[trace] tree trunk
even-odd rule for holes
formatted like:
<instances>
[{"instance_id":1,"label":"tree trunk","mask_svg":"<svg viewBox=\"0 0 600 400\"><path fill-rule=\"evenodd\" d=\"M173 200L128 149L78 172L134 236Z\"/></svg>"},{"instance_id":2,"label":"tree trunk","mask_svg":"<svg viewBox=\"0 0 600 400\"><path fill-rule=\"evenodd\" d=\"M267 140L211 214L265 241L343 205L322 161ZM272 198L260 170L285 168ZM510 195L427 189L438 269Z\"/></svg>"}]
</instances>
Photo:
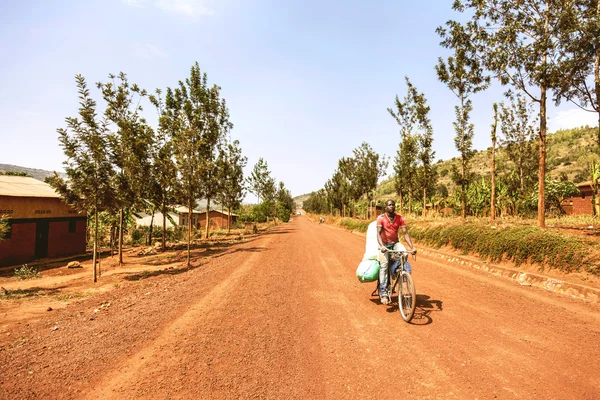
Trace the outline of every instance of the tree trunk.
<instances>
[{"instance_id":1,"label":"tree trunk","mask_svg":"<svg viewBox=\"0 0 600 400\"><path fill-rule=\"evenodd\" d=\"M227 222L228 234L230 233L231 217L231 208L229 205L228 210L228 215Z\"/></svg>"},{"instance_id":2,"label":"tree trunk","mask_svg":"<svg viewBox=\"0 0 600 400\"><path fill-rule=\"evenodd\" d=\"M96 267L97 259L97 252L98 230L98 212L97 208L95 208L94 213L94 232L93 253L93 282L96 283L97 281L97 265Z\"/></svg>"},{"instance_id":3,"label":"tree trunk","mask_svg":"<svg viewBox=\"0 0 600 400\"><path fill-rule=\"evenodd\" d=\"M495 157L496 138L497 124L497 107L494 103L494 122L492 126L492 146L491 169L491 195L490 216L490 220L494 222L496 212L495 208L496 198L496 180Z\"/></svg>"},{"instance_id":4,"label":"tree trunk","mask_svg":"<svg viewBox=\"0 0 600 400\"><path fill-rule=\"evenodd\" d=\"M119 265L123 265L123 237L124 229L123 225L124 219L124 213L123 208L120 209L119 218L119 236L118 243Z\"/></svg>"},{"instance_id":5,"label":"tree trunk","mask_svg":"<svg viewBox=\"0 0 600 400\"><path fill-rule=\"evenodd\" d=\"M402 192L399 192L399 206L400 214L403 215L403 196Z\"/></svg>"},{"instance_id":6,"label":"tree trunk","mask_svg":"<svg viewBox=\"0 0 600 400\"><path fill-rule=\"evenodd\" d=\"M206 222L205 231L205 238L208 239L209 235L209 225L210 219L209 221L210 202L210 198L207 198L207 204L206 215L205 224Z\"/></svg>"},{"instance_id":7,"label":"tree trunk","mask_svg":"<svg viewBox=\"0 0 600 400\"><path fill-rule=\"evenodd\" d=\"M155 211L153 209L152 211L152 215L150 224L149 228L148 245L151 246L152 246L153 236L153 224Z\"/></svg>"},{"instance_id":8,"label":"tree trunk","mask_svg":"<svg viewBox=\"0 0 600 400\"><path fill-rule=\"evenodd\" d=\"M426 193L427 189L425 187L423 190L423 209L422 214L424 218L426 214Z\"/></svg>"},{"instance_id":9,"label":"tree trunk","mask_svg":"<svg viewBox=\"0 0 600 400\"><path fill-rule=\"evenodd\" d=\"M163 252L166 251L166 205L164 201L163 203L162 212L163 218L163 222L162 241L162 250Z\"/></svg>"},{"instance_id":10,"label":"tree trunk","mask_svg":"<svg viewBox=\"0 0 600 400\"><path fill-rule=\"evenodd\" d=\"M596 109L598 112L598 124L597 143L600 147L600 46L596 46L595 60L594 69L595 89L596 99ZM597 12L599 18L600 16L600 0L597 3Z\"/></svg>"},{"instance_id":11,"label":"tree trunk","mask_svg":"<svg viewBox=\"0 0 600 400\"><path fill-rule=\"evenodd\" d=\"M547 132L546 109L546 97L547 99L546 87L542 85L541 87L540 106L540 121L539 144L539 170L538 183L539 187L538 202L538 227L545 228L545 172L546 150L546 136Z\"/></svg>"},{"instance_id":12,"label":"tree trunk","mask_svg":"<svg viewBox=\"0 0 600 400\"><path fill-rule=\"evenodd\" d=\"M466 161L464 157L462 158L461 167L461 215L463 220L466 220Z\"/></svg>"},{"instance_id":13,"label":"tree trunk","mask_svg":"<svg viewBox=\"0 0 600 400\"><path fill-rule=\"evenodd\" d=\"M187 266L189 267L191 264L191 236L193 225L193 207L192 209L193 202L191 198L189 198L188 201L188 237Z\"/></svg>"}]
</instances>

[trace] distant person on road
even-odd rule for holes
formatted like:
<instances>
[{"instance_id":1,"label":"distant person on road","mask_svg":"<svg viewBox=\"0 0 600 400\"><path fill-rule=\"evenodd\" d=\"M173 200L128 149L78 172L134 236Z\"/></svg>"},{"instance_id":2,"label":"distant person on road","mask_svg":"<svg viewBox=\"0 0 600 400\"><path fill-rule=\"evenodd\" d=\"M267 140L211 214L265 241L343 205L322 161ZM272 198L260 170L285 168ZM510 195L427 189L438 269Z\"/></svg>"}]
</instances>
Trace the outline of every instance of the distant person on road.
<instances>
[{"instance_id":1,"label":"distant person on road","mask_svg":"<svg viewBox=\"0 0 600 400\"><path fill-rule=\"evenodd\" d=\"M392 200L386 200L385 212L377 218L377 236L380 252L378 259L380 263L379 280L379 296L382 304L389 304L391 293L387 293L388 281L388 270L390 263L390 254L387 250L407 250L399 241L399 229L401 228L406 242L412 251L414 249L405 221L402 216L395 213L395 202Z\"/></svg>"}]
</instances>

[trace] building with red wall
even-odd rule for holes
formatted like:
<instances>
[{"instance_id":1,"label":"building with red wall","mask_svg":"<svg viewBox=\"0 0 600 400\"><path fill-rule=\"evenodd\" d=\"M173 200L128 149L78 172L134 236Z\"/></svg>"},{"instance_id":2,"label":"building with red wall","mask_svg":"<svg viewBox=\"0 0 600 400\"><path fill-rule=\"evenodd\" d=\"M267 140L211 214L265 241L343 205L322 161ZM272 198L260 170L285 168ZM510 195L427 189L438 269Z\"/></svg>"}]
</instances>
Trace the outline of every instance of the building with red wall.
<instances>
[{"instance_id":1,"label":"building with red wall","mask_svg":"<svg viewBox=\"0 0 600 400\"><path fill-rule=\"evenodd\" d=\"M16 176L0 176L0 215L8 218L9 230L8 235L0 241L0 265L14 265L42 258L64 256L74 254L85 253L86 247L86 228L87 218L85 213L79 213L64 203L50 186L33 178Z\"/></svg>"},{"instance_id":2,"label":"building with red wall","mask_svg":"<svg viewBox=\"0 0 600 400\"><path fill-rule=\"evenodd\" d=\"M564 199L561 205L567 215L593 215L593 207L592 202L593 194L593 190L591 186L591 181L576 184L580 191L580 195L575 197Z\"/></svg>"}]
</instances>

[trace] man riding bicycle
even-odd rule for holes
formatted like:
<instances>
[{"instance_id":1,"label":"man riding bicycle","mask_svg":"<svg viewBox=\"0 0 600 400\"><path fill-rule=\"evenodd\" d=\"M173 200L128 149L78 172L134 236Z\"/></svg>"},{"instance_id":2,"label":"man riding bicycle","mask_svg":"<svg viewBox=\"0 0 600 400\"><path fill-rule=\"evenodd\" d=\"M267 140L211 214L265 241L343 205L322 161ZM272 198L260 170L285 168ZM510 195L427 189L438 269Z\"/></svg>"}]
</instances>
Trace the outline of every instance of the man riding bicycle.
<instances>
[{"instance_id":1,"label":"man riding bicycle","mask_svg":"<svg viewBox=\"0 0 600 400\"><path fill-rule=\"evenodd\" d=\"M388 286L390 258L390 252L387 250L405 250L405 248L399 241L399 230L401 227L406 243L410 246L411 250L415 250L408 232L406 224L402 216L395 213L395 202L392 200L387 200L384 214L380 215L377 219L377 237L380 251L378 258L380 263L379 280L379 296L382 304L390 304L390 294L387 290Z\"/></svg>"}]
</instances>

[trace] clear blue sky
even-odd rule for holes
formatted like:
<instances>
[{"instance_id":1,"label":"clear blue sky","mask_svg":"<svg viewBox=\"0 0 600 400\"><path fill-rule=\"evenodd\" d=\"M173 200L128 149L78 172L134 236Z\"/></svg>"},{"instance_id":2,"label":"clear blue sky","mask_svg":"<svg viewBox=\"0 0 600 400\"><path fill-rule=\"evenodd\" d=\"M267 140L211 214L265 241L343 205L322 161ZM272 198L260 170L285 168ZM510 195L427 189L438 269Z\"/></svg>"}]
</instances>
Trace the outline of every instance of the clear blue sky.
<instances>
[{"instance_id":1,"label":"clear blue sky","mask_svg":"<svg viewBox=\"0 0 600 400\"><path fill-rule=\"evenodd\" d=\"M396 123L387 112L397 94L402 98L406 91L404 76L408 76L419 91L424 92L431 108L436 159L448 159L458 155L453 142L454 96L437 78L434 69L438 57L446 54L434 29L450 19L461 18L451 10L451 0L402 1L398 0L361 1L189 0L23 0L0 2L0 94L0 163L50 170L61 170L65 157L59 145L56 129L65 126L64 117L77 115L78 102L74 75L80 72L91 84L106 79L109 73L126 72L130 80L150 91L175 85L188 76L190 67L197 61L212 83L220 85L234 124L232 139L238 139L249 162L247 174L260 156L266 160L274 177L285 183L294 196L318 190L333 173L340 158L350 155L365 140L380 154L393 158L400 139ZM484 149L490 146L491 102L502 100L500 87L474 96L475 148ZM596 115L577 112L574 106L549 109L549 130L596 123ZM155 125L155 111L146 104L148 120Z\"/></svg>"}]
</instances>

